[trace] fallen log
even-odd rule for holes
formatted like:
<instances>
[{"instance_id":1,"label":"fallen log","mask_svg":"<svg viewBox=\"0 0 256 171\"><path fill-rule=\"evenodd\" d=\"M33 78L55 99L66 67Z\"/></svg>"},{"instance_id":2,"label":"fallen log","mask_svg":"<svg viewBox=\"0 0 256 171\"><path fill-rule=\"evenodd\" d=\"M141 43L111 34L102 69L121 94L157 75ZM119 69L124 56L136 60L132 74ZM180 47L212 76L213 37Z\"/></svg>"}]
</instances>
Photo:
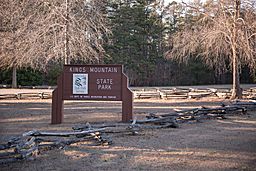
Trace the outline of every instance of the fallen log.
<instances>
[{"instance_id":1,"label":"fallen log","mask_svg":"<svg viewBox=\"0 0 256 171\"><path fill-rule=\"evenodd\" d=\"M194 109L181 110L177 111L177 110L175 111L179 114L189 114L197 112L199 109L200 108L192 108Z\"/></svg>"},{"instance_id":2,"label":"fallen log","mask_svg":"<svg viewBox=\"0 0 256 171\"><path fill-rule=\"evenodd\" d=\"M21 154L21 158L24 159L25 159L32 156L36 156L38 153L38 146L36 145L32 146L31 148L24 150L19 151L19 154Z\"/></svg>"},{"instance_id":3,"label":"fallen log","mask_svg":"<svg viewBox=\"0 0 256 171\"><path fill-rule=\"evenodd\" d=\"M105 133L129 133L133 135L137 134L140 131L144 129L154 129L167 128L171 127L174 128L178 127L178 125L175 121L168 119L164 118L160 119L158 118L156 119L137 120L136 120L131 124L124 123L120 123L112 124L114 123L108 124L98 124L90 125L90 127L88 123L84 124L86 125L82 125L74 126L73 129L76 130L81 130L88 129L88 127L95 128L104 128L106 129L100 132ZM151 123L160 125L161 126L151 125L143 125L147 123Z\"/></svg>"},{"instance_id":4,"label":"fallen log","mask_svg":"<svg viewBox=\"0 0 256 171\"><path fill-rule=\"evenodd\" d=\"M178 111L176 112L180 115L178 116L187 115L198 115L210 113L212 114L214 113L218 114L219 113L224 114L230 112L239 111L243 113L244 115L246 112L246 108L239 106L231 105L233 106L228 106L212 108L208 108L204 107L191 109L182 111ZM174 113L173 115L175 115Z\"/></svg>"},{"instance_id":5,"label":"fallen log","mask_svg":"<svg viewBox=\"0 0 256 171\"><path fill-rule=\"evenodd\" d=\"M11 140L10 138L6 144L1 144L0 146L0 150L3 150L11 148L16 147L17 144L20 143L21 139L21 137L12 137Z\"/></svg>"},{"instance_id":6,"label":"fallen log","mask_svg":"<svg viewBox=\"0 0 256 171\"><path fill-rule=\"evenodd\" d=\"M179 127L176 121L176 118L174 117L161 117L157 118L154 118L141 120L137 120L136 123L139 124L153 123L155 124L164 125L168 123L170 126L171 124L173 128L175 128Z\"/></svg>"},{"instance_id":7,"label":"fallen log","mask_svg":"<svg viewBox=\"0 0 256 171\"><path fill-rule=\"evenodd\" d=\"M83 135L87 135L91 133L99 132L104 130L104 128L98 128L100 129L95 129L83 131L77 132L46 132L35 130L24 133L23 136L56 136L67 137L72 136Z\"/></svg>"},{"instance_id":8,"label":"fallen log","mask_svg":"<svg viewBox=\"0 0 256 171\"><path fill-rule=\"evenodd\" d=\"M170 122L174 122L174 117L170 117L166 118L167 117L163 118L158 118L160 117L156 118L152 118L141 120L137 120L136 123L138 124L153 123L159 123L160 121L160 124L163 120L163 122L167 121Z\"/></svg>"},{"instance_id":9,"label":"fallen log","mask_svg":"<svg viewBox=\"0 0 256 171\"><path fill-rule=\"evenodd\" d=\"M76 143L88 141L88 139L86 138L75 138L77 139L61 140L52 141L46 144L42 143L44 144L39 144L38 148L40 152L42 150L47 150L55 148L57 149L61 149L68 145L74 144Z\"/></svg>"},{"instance_id":10,"label":"fallen log","mask_svg":"<svg viewBox=\"0 0 256 171\"><path fill-rule=\"evenodd\" d=\"M0 166L2 164L6 164L16 162L23 160L19 158L8 158L6 159L0 159Z\"/></svg>"},{"instance_id":11,"label":"fallen log","mask_svg":"<svg viewBox=\"0 0 256 171\"><path fill-rule=\"evenodd\" d=\"M224 107L210 108L206 108L198 109L198 112L196 113L204 113L219 114L226 114L230 112L236 112L234 111L239 112L246 113L246 109L244 107L234 106L226 106Z\"/></svg>"},{"instance_id":12,"label":"fallen log","mask_svg":"<svg viewBox=\"0 0 256 171\"><path fill-rule=\"evenodd\" d=\"M116 123L104 124L106 123L102 124L95 124L92 126L88 123L84 124L82 124L73 126L72 129L75 130L81 130L94 129L98 129L112 127L123 127L131 125L128 123Z\"/></svg>"},{"instance_id":13,"label":"fallen log","mask_svg":"<svg viewBox=\"0 0 256 171\"><path fill-rule=\"evenodd\" d=\"M108 124L97 124L91 125L88 123L84 124L86 125L77 125L72 128L75 130L87 130L93 128L97 129L101 129L104 128L104 130L100 132L105 133L131 133L134 131L128 128L137 127L135 124L120 123L112 124L114 123Z\"/></svg>"},{"instance_id":14,"label":"fallen log","mask_svg":"<svg viewBox=\"0 0 256 171\"><path fill-rule=\"evenodd\" d=\"M239 101L237 102L231 104L235 106L243 107L247 110L256 110L256 101L255 103L252 99L252 101L246 102L242 102Z\"/></svg>"},{"instance_id":15,"label":"fallen log","mask_svg":"<svg viewBox=\"0 0 256 171\"><path fill-rule=\"evenodd\" d=\"M20 155L16 152L13 151L9 152L1 152L0 155L0 159L4 159L9 158L17 157L17 155Z\"/></svg>"},{"instance_id":16,"label":"fallen log","mask_svg":"<svg viewBox=\"0 0 256 171\"><path fill-rule=\"evenodd\" d=\"M38 147L36 143L35 142L35 138L33 137L29 138L24 138L22 139L18 138L8 141L11 142L14 140L15 143L18 143L12 151L10 151L6 152L2 150L2 151L0 154L0 163L6 163L16 161L23 159L31 158L32 156L36 156L38 153ZM12 142L11 146L7 146L9 147L9 150L13 144Z\"/></svg>"},{"instance_id":17,"label":"fallen log","mask_svg":"<svg viewBox=\"0 0 256 171\"><path fill-rule=\"evenodd\" d=\"M31 138L28 139L30 140L20 142L20 143L16 145L15 150L20 151L20 150L25 149L32 148L30 147L35 145L35 137L31 137Z\"/></svg>"},{"instance_id":18,"label":"fallen log","mask_svg":"<svg viewBox=\"0 0 256 171\"><path fill-rule=\"evenodd\" d=\"M3 150L11 148L8 144L0 144L0 150Z\"/></svg>"},{"instance_id":19,"label":"fallen log","mask_svg":"<svg viewBox=\"0 0 256 171\"><path fill-rule=\"evenodd\" d=\"M223 105L222 107L210 108L203 107L199 108L195 108L187 110L176 111L176 113L172 113L164 114L158 116L155 114L150 113L148 116L145 116L149 119L145 121L142 122L155 122L159 120L165 120L165 118L175 118L178 123L184 123L184 122L197 120L198 121L203 119L207 119L216 118L224 119L227 118L223 115L237 112L241 112L242 114L246 114L247 111L245 107L237 106L231 105L233 106L225 106Z\"/></svg>"},{"instance_id":20,"label":"fallen log","mask_svg":"<svg viewBox=\"0 0 256 171\"><path fill-rule=\"evenodd\" d=\"M239 102L234 102L233 105L247 106L256 106L256 102L252 101L247 102L243 102L237 101Z\"/></svg>"}]
</instances>

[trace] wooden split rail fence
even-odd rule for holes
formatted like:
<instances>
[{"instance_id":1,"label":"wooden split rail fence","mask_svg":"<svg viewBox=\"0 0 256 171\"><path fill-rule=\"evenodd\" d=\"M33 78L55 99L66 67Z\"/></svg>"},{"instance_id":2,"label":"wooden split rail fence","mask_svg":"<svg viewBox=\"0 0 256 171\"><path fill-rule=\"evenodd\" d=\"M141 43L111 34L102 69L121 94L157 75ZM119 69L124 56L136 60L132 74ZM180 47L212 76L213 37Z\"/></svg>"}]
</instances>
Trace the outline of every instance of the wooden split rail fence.
<instances>
[{"instance_id":1,"label":"wooden split rail fence","mask_svg":"<svg viewBox=\"0 0 256 171\"><path fill-rule=\"evenodd\" d=\"M80 131L58 132L47 132L35 130L30 131L25 133L21 136L12 138L5 144L0 144L0 164L4 164L6 163L24 160L29 160L34 159L39 153L43 151L48 150L55 148L61 149L68 145L80 142L86 142L97 143L94 145L104 145L111 144L111 141L105 138L101 133L104 129L103 128L99 129L89 129Z\"/></svg>"},{"instance_id":2,"label":"wooden split rail fence","mask_svg":"<svg viewBox=\"0 0 256 171\"><path fill-rule=\"evenodd\" d=\"M34 98L47 99L52 98L52 93L50 92L31 92L27 93L19 92L18 93L10 94L0 94L0 99L29 99Z\"/></svg>"},{"instance_id":3,"label":"wooden split rail fence","mask_svg":"<svg viewBox=\"0 0 256 171\"><path fill-rule=\"evenodd\" d=\"M205 97L207 97L228 98L231 96L231 91L230 89L218 88L219 89L211 88L204 89L186 88L188 89L180 88L132 88L132 90L135 99L146 99L150 98L157 99L197 99ZM17 92L19 93L0 94L0 100L3 99L29 99L34 98L47 99L52 98L52 93L50 92L27 92L25 93L21 92ZM252 87L243 91L243 97L247 99L256 99L256 87Z\"/></svg>"},{"instance_id":4,"label":"wooden split rail fence","mask_svg":"<svg viewBox=\"0 0 256 171\"><path fill-rule=\"evenodd\" d=\"M35 158L41 152L55 148L59 148L61 149L71 144L82 142L86 142L97 143L91 145L110 145L113 143L110 137L111 134L119 134L136 135L144 130L151 129L174 128L179 128L179 125L186 122L201 122L207 119L228 119L228 116L233 115L245 115L250 110L256 110L256 101L251 101L245 102L237 101L230 105L222 105L218 107L211 108L205 107L196 108L187 110L183 110L165 114L149 113L145 118L140 120L134 119L131 124L129 123L100 123L88 124L90 123L75 125L72 129L74 131L58 132L50 132L34 130L25 133L21 136L12 138L5 144L0 144L0 164Z\"/></svg>"},{"instance_id":5,"label":"wooden split rail fence","mask_svg":"<svg viewBox=\"0 0 256 171\"><path fill-rule=\"evenodd\" d=\"M176 88L164 89L158 88L152 89L152 88L148 90L146 89L139 90L137 89L133 90L135 100L136 99L154 98L161 99L196 99L204 97L210 97L225 98L229 98L231 95L231 90L229 89L216 89L212 88L204 89L196 89L192 88L184 89ZM256 99L256 87L252 87L254 88L250 88L243 91L243 97L249 99Z\"/></svg>"}]
</instances>

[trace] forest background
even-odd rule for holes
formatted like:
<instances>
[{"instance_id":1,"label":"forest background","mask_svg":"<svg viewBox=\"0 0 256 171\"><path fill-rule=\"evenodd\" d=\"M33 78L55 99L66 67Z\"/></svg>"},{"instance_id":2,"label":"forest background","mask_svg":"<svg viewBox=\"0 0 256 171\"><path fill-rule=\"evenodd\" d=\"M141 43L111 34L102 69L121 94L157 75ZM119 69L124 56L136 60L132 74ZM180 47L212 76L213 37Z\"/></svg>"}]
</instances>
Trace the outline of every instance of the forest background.
<instances>
[{"instance_id":1,"label":"forest background","mask_svg":"<svg viewBox=\"0 0 256 171\"><path fill-rule=\"evenodd\" d=\"M154 0L106 0L101 3L99 10L106 20L104 20L104 29L99 29L101 34L96 36L101 41L98 41L103 48L93 47L97 53L87 53L90 49L85 52L82 58L83 53L75 54L77 58L71 59L70 63L75 64L123 64L125 73L128 75L131 86L162 86L185 85L232 84L232 73L229 63L226 64L227 69L221 71L213 66L209 68L200 58L196 58L197 54L188 54L192 57L184 63L172 58L167 58L167 54L171 49L170 41L175 33L183 29L184 25L193 24L197 18L193 10L189 10L186 4L173 1L168 5L164 5L164 1ZM48 60L44 67L36 67L24 64L17 67L17 85L56 85L57 77L61 71L64 63L66 63L64 59L65 54L61 55L62 60ZM240 79L241 83L256 83L256 74L246 65L240 65ZM7 67L0 67L0 84L6 84L10 85L12 82L13 69L14 65ZM5 21L3 16L7 14L2 13L0 33L6 33L10 23ZM5 52L3 43L0 54ZM68 43L72 44L71 39ZM13 28L14 31L19 29ZM58 32L62 32L61 28Z\"/></svg>"}]
</instances>

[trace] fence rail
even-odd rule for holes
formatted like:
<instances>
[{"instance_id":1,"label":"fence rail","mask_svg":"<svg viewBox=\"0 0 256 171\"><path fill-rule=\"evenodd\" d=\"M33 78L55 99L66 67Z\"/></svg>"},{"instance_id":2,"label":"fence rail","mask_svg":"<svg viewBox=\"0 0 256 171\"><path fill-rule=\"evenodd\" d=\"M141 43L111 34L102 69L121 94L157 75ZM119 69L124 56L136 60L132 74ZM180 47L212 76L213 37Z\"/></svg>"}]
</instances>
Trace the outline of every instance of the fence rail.
<instances>
[{"instance_id":1,"label":"fence rail","mask_svg":"<svg viewBox=\"0 0 256 171\"><path fill-rule=\"evenodd\" d=\"M189 87L185 88L173 87L165 88L167 87L132 87L131 89L133 93L134 97L134 99L151 99L149 98L156 99L197 99L205 97L224 98L222 99L229 98L231 95L232 90L229 88L201 88ZM26 91L21 91L24 89L16 89L15 91L11 91L14 89L10 89L10 91L6 89L4 89L8 91L2 91L2 93L0 88L0 100L3 99L48 99L52 98L52 90L48 86L48 90L32 88L30 91L30 89L26 89ZM243 90L243 98L248 99L256 99L256 87L250 87L248 88ZM4 92L9 92L7 93Z\"/></svg>"},{"instance_id":2,"label":"fence rail","mask_svg":"<svg viewBox=\"0 0 256 171\"><path fill-rule=\"evenodd\" d=\"M22 93L6 94L0 94L0 99L32 99L36 98L43 99L47 99L52 98L52 93L50 92L35 92L37 93L32 92L30 93Z\"/></svg>"},{"instance_id":3,"label":"fence rail","mask_svg":"<svg viewBox=\"0 0 256 171\"><path fill-rule=\"evenodd\" d=\"M152 91L152 87L150 91L144 88L140 90L139 91L137 87L136 90L133 90L135 100L136 99L152 98L165 99L196 99L206 97L211 97L224 98L229 98L231 95L232 90L227 88L211 88L203 89L187 88L188 89L181 88L183 89L177 88L168 88L170 89L165 88L161 89L162 88L156 88ZM256 98L256 87L254 87L243 90L243 98L253 99Z\"/></svg>"}]
</instances>

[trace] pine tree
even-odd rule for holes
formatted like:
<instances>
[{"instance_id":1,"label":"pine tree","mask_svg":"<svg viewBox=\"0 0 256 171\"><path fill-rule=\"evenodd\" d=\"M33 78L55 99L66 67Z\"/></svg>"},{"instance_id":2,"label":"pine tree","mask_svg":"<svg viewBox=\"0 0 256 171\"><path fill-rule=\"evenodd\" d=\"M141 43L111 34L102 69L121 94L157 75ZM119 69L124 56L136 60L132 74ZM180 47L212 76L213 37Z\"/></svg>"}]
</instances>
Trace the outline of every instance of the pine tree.
<instances>
[{"instance_id":1,"label":"pine tree","mask_svg":"<svg viewBox=\"0 0 256 171\"><path fill-rule=\"evenodd\" d=\"M163 58L162 42L163 40L163 26L161 17L156 11L153 5L153 1L139 0L137 1L121 1L112 3L110 8L111 10L110 15L110 19L113 26L112 31L113 35L112 35L110 43L106 46L106 50L108 57L106 60L107 63L117 63L125 65L125 72L128 74L132 85L149 85L151 80L151 76L154 71L156 66L157 60Z\"/></svg>"}]
</instances>

